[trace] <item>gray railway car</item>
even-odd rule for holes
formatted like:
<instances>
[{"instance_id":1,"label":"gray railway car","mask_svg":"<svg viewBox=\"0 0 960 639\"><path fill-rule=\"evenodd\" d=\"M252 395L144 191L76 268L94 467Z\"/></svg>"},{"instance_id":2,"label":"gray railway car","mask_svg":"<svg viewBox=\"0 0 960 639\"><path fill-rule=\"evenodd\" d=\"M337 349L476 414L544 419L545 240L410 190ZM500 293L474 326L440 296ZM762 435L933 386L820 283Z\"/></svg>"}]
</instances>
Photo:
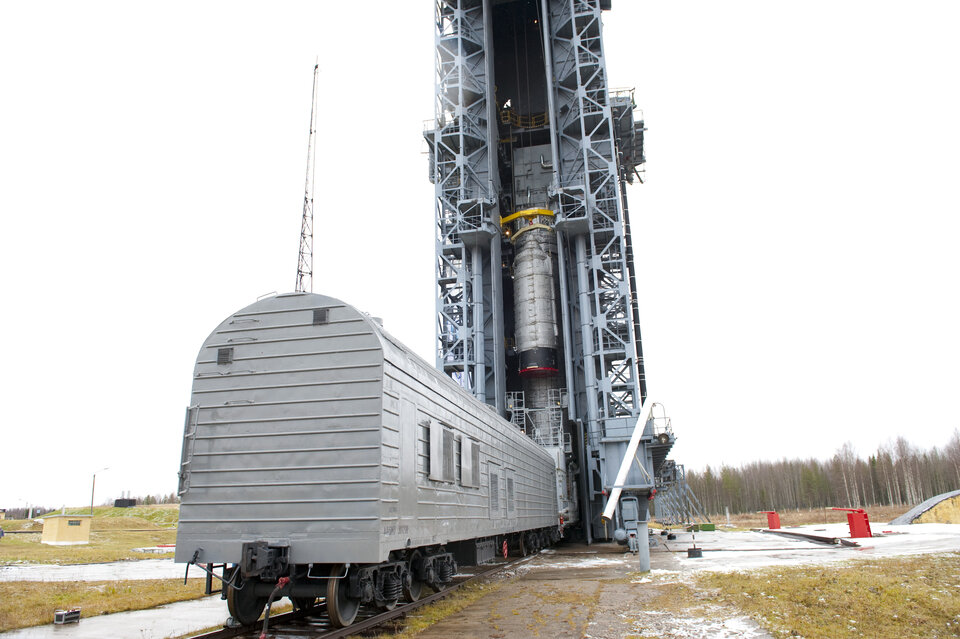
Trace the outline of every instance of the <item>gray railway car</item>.
<instances>
[{"instance_id":1,"label":"gray railway car","mask_svg":"<svg viewBox=\"0 0 960 639\"><path fill-rule=\"evenodd\" d=\"M228 317L205 341L198 357L184 431L179 492L182 499L175 560L205 567L224 563L224 595L232 616L240 623L255 622L273 589L302 606L324 597L333 622L349 626L362 602L391 608L401 598L416 600L423 584L442 589L456 571L457 563L479 561L511 546L527 552L559 538L556 464L547 453L517 429L385 332L377 321L341 301L321 295L298 293L264 299Z\"/></svg>"}]
</instances>

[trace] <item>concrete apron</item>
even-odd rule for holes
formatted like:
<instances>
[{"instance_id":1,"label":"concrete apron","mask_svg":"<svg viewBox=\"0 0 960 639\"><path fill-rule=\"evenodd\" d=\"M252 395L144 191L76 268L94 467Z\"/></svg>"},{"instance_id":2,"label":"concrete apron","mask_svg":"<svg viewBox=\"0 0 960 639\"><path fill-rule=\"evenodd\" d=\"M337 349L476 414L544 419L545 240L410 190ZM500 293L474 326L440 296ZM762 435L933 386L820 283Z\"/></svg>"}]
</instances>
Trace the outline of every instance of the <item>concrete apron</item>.
<instances>
[{"instance_id":1,"label":"concrete apron","mask_svg":"<svg viewBox=\"0 0 960 639\"><path fill-rule=\"evenodd\" d=\"M641 571L640 556L624 552L624 548L615 544L578 545L570 544L541 552L530 561L508 571L505 577L511 580L454 615L439 622L418 635L418 639L508 639L512 637L549 637L553 639L581 639L585 637L609 639L654 632L651 636L681 636L693 639L770 639L770 635L743 615L718 615L711 619L650 610L650 602L659 594L658 585L678 579L682 569L676 554L659 547L649 553L652 572Z\"/></svg>"},{"instance_id":2,"label":"concrete apron","mask_svg":"<svg viewBox=\"0 0 960 639\"><path fill-rule=\"evenodd\" d=\"M117 613L81 619L79 623L54 626L51 611L51 624L0 633L2 639L47 639L52 636L74 639L102 639L106 637L118 638L157 639L180 635L206 628L221 625L227 617L226 604L217 595L201 599L174 603L146 610Z\"/></svg>"},{"instance_id":3,"label":"concrete apron","mask_svg":"<svg viewBox=\"0 0 960 639\"><path fill-rule=\"evenodd\" d=\"M183 579L186 564L175 564L173 559L151 559L146 560L114 562L94 564L56 565L48 564L25 564L0 566L0 581L105 581L155 579ZM201 578L205 575L200 569L192 568L190 572L190 578Z\"/></svg>"}]
</instances>

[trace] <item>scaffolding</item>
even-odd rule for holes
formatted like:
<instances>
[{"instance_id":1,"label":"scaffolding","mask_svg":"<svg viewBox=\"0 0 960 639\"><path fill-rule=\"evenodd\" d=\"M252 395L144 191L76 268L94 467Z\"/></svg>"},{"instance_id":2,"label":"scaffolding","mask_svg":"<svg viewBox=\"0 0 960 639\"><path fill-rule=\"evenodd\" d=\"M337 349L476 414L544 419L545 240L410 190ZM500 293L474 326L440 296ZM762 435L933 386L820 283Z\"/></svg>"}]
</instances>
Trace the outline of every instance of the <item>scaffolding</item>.
<instances>
[{"instance_id":1,"label":"scaffolding","mask_svg":"<svg viewBox=\"0 0 960 639\"><path fill-rule=\"evenodd\" d=\"M695 523L710 523L709 517L705 514L702 505L686 480L684 466L671 460L665 460L661 466L656 479L656 485L657 491L654 502L653 512L655 520L664 525L683 525Z\"/></svg>"}]
</instances>

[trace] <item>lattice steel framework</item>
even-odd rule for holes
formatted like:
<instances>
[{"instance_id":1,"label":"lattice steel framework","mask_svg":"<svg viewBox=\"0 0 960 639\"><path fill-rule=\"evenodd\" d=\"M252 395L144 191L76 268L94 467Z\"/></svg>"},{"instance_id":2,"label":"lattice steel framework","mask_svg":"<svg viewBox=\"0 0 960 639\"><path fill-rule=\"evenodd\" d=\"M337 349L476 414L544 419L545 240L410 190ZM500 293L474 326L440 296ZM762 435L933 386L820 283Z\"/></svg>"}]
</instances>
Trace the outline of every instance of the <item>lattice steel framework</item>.
<instances>
[{"instance_id":1,"label":"lattice steel framework","mask_svg":"<svg viewBox=\"0 0 960 639\"><path fill-rule=\"evenodd\" d=\"M487 79L492 76L489 0L437 0L436 5L436 67L437 81L434 129L424 134L431 148L431 181L435 184L437 197L436 225L438 349L437 365L482 400L504 411L505 392L502 317L500 303L500 239L494 222L499 222L495 127L488 126L495 118L494 92Z\"/></svg>"},{"instance_id":2,"label":"lattice steel framework","mask_svg":"<svg viewBox=\"0 0 960 639\"><path fill-rule=\"evenodd\" d=\"M577 389L580 405L594 407L586 413L592 437L607 435L611 420L636 416L642 399L639 387L626 252L613 114L608 97L602 42L601 9L597 0L566 0L551 3L551 14L560 170L559 198L560 210L558 226L570 240L566 257L578 265L577 294L570 301L581 328L575 366L585 372L586 387Z\"/></svg>"},{"instance_id":3,"label":"lattice steel framework","mask_svg":"<svg viewBox=\"0 0 960 639\"><path fill-rule=\"evenodd\" d=\"M655 518L659 523L667 525L678 525L697 522L703 522L710 523L710 519L705 513L701 503L686 481L684 465L676 463L672 460L666 460L660 467L656 480L657 493L655 503Z\"/></svg>"},{"instance_id":4,"label":"lattice steel framework","mask_svg":"<svg viewBox=\"0 0 960 639\"><path fill-rule=\"evenodd\" d=\"M564 369L553 390L566 389L567 403L559 412L565 438L576 428L575 466L581 470L579 486L587 539L609 536L599 517L645 400L637 289L623 182L632 180L642 162L643 122L635 122L633 93L608 91L602 35L601 11L611 8L607 0L436 0L436 109L433 129L424 133L430 147L431 179L436 187L438 366L478 397L506 413L504 403L509 379L514 418L526 428L526 412L537 406L522 406L515 372L505 371L504 307L516 306L518 299L512 290L502 291L504 278L516 277L517 253L500 234L500 215L516 214L518 175L526 176L527 197L539 178L547 175L546 208L555 217L560 345ZM675 440L670 432L662 442L648 421L637 453L639 464L630 474L624 493L645 496L654 488L653 476ZM495 89L494 70L502 74L500 104ZM526 48L538 33L543 52ZM507 47L496 52L502 64L494 67L494 42ZM518 335L520 321L514 314L512 335ZM522 54L512 37L523 39Z\"/></svg>"},{"instance_id":5,"label":"lattice steel framework","mask_svg":"<svg viewBox=\"0 0 960 639\"><path fill-rule=\"evenodd\" d=\"M568 273L565 285L565 327L571 347L570 357L571 412L583 422L587 465L582 478L588 510L585 514L595 536L603 535L599 517L604 501L604 488L611 485L643 402L638 355L639 337L633 309L634 286L631 279L625 225L621 159L615 116L625 113L622 101L612 100L608 90L602 36L601 3L597 0L544 0L549 9L549 31L553 62L552 88L558 169L556 189L562 270ZM652 486L653 456L649 446L641 445L638 456L644 471L631 474L630 487L640 491Z\"/></svg>"},{"instance_id":6,"label":"lattice steel framework","mask_svg":"<svg viewBox=\"0 0 960 639\"><path fill-rule=\"evenodd\" d=\"M313 245L314 201L315 147L317 104L318 80L319 66L316 62L314 67L310 125L308 141L307 161L299 252L295 291L300 292L312 292L313 266Z\"/></svg>"}]
</instances>

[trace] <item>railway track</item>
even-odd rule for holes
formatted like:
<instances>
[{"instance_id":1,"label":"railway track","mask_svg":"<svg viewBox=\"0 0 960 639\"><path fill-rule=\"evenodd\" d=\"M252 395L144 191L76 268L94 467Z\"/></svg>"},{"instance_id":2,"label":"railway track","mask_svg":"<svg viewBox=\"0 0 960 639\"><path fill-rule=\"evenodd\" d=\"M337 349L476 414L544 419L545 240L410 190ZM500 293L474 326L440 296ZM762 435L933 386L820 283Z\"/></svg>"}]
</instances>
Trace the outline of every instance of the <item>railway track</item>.
<instances>
[{"instance_id":1,"label":"railway track","mask_svg":"<svg viewBox=\"0 0 960 639\"><path fill-rule=\"evenodd\" d=\"M532 555L510 561L482 567L470 567L465 569L480 569L477 573L457 577L453 584L428 596L421 597L418 601L398 606L392 610L387 611L371 608L361 608L356 621L347 628L336 628L331 624L322 599L312 608L284 613L270 617L268 629L264 636L262 621L255 625L226 628L195 636L190 639L224 639L228 638L257 639L264 637L283 639L336 639L357 635L389 621L400 618L421 607L439 600L451 594L463 586L492 576L498 572L530 560Z\"/></svg>"}]
</instances>

